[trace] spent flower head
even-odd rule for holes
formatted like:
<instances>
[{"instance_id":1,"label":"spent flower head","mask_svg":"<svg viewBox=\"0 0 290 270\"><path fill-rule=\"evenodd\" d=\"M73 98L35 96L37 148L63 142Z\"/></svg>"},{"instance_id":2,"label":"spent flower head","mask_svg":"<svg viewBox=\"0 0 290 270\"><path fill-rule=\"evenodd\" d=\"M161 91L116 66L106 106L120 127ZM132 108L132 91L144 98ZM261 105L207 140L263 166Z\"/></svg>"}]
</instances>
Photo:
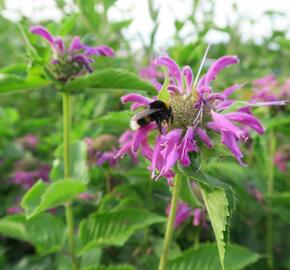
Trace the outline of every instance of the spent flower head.
<instances>
[{"instance_id":1,"label":"spent flower head","mask_svg":"<svg viewBox=\"0 0 290 270\"><path fill-rule=\"evenodd\" d=\"M244 142L249 138L248 127L259 134L264 134L264 128L257 118L250 113L250 109L232 109L241 104L230 98L232 94L244 85L236 84L220 92L213 92L212 83L223 69L234 64L238 64L239 60L237 56L232 55L222 57L215 61L199 81L197 76L194 81L193 73L190 67L185 65L181 70L174 60L167 56L162 56L156 60L156 64L165 67L167 71L165 82L156 97L149 98L138 94L129 94L121 98L123 103L131 102L133 111L143 107L143 111L137 113L132 119L132 126L135 130L134 139L125 147L121 147L117 155L119 157L130 151L136 152L140 149L141 154L151 162L149 169L152 173L152 178L157 179L161 176L166 177L170 183L174 175L174 168L177 163L184 167L191 164L190 153L199 153L202 142L206 147L214 149L215 145L212 139L212 134L216 133L221 136L221 143L225 145L240 164L243 165L243 154L239 146L239 142ZM272 103L242 102L242 106L280 105L284 102L277 101ZM149 142L152 136L156 139L152 146ZM156 130L160 129L160 135Z\"/></svg>"},{"instance_id":2,"label":"spent flower head","mask_svg":"<svg viewBox=\"0 0 290 270\"><path fill-rule=\"evenodd\" d=\"M65 44L64 39L58 36L53 36L45 27L38 25L30 27L30 32L37 35L38 35L45 39L50 44L53 54L53 58L48 66L49 70L57 80L65 82L75 77L83 74L88 72L92 72L92 67L91 65L94 61L92 57L95 56L113 56L114 54L113 50L110 47L103 45L92 47L82 43L79 36L74 36L69 45L67 47Z\"/></svg>"}]
</instances>

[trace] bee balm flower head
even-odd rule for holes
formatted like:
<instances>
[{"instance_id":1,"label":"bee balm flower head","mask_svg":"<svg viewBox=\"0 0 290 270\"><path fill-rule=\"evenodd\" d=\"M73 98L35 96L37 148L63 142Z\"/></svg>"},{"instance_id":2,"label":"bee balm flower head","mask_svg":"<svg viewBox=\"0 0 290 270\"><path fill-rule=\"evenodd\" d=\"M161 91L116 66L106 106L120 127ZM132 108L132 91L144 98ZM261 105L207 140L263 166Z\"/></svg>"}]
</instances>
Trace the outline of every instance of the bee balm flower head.
<instances>
[{"instance_id":1,"label":"bee balm flower head","mask_svg":"<svg viewBox=\"0 0 290 270\"><path fill-rule=\"evenodd\" d=\"M219 72L231 65L238 64L239 60L235 55L222 57L215 61L205 74L198 82L194 83L194 77L191 69L188 65L181 69L170 57L166 56L161 57L156 60L156 64L166 67L168 71L169 77L165 82L157 97L149 98L136 94L129 94L121 98L123 103L132 102L131 109L144 108L142 112L138 112L133 118L136 130L129 148L134 152L141 151L142 155L146 157L151 163L149 167L152 173L152 178L158 179L160 176L164 176L171 182L174 172L174 167L178 163L182 166L187 166L191 164L190 153L199 152L201 142L209 148L214 148L214 144L209 134L216 133L220 135L221 143L226 146L241 165L245 165L242 160L243 154L239 147L239 142L245 142L248 137L248 133L244 128L249 128L260 134L264 134L264 129L260 122L252 114L239 110L233 111L228 109L237 101L230 99L231 94L243 86L237 83L221 92L214 92L211 84L216 78ZM155 143L151 146L148 139L150 133L155 134ZM128 146L126 149L121 148L117 156L121 156L128 151ZM165 104L156 108L156 100ZM160 134L154 130L160 129Z\"/></svg>"},{"instance_id":2,"label":"bee balm flower head","mask_svg":"<svg viewBox=\"0 0 290 270\"><path fill-rule=\"evenodd\" d=\"M91 47L82 43L79 36L75 36L68 47L65 46L64 40L60 37L56 37L51 34L45 27L37 25L30 28L30 32L34 34L38 35L45 39L50 44L53 54L53 58L49 67L50 70L53 74L57 80L65 82L74 77L82 74L88 72L92 72L92 68L91 65L93 61L92 56L113 56L113 51L110 47L103 45Z\"/></svg>"}]
</instances>

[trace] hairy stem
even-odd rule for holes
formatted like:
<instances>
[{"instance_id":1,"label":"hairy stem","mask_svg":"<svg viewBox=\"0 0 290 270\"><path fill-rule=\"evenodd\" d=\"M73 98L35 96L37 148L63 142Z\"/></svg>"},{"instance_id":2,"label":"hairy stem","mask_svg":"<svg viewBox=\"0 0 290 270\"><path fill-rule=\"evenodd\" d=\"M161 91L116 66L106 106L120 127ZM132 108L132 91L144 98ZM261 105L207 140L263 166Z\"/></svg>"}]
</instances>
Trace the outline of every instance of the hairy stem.
<instances>
[{"instance_id":1,"label":"hairy stem","mask_svg":"<svg viewBox=\"0 0 290 270\"><path fill-rule=\"evenodd\" d=\"M175 177L174 183L173 192L171 203L170 211L167 222L165 236L162 253L159 264L159 270L165 270L167 265L168 257L169 250L173 234L174 225L176 213L177 205L179 197L180 185L181 179L181 175L177 173Z\"/></svg>"},{"instance_id":2,"label":"hairy stem","mask_svg":"<svg viewBox=\"0 0 290 270\"><path fill-rule=\"evenodd\" d=\"M63 148L64 170L64 178L69 180L70 176L70 137L71 115L71 97L69 93L64 92L63 95ZM72 269L77 270L78 266L77 259L74 253L75 246L74 239L74 223L73 210L72 206L69 201L65 206L65 212L66 220L68 231L68 236L69 252L71 256L72 262Z\"/></svg>"},{"instance_id":3,"label":"hairy stem","mask_svg":"<svg viewBox=\"0 0 290 270\"><path fill-rule=\"evenodd\" d=\"M267 169L267 192L269 196L273 195L274 187L274 158L276 146L276 140L275 136L273 132L272 131L269 135L269 153ZM268 255L267 260L268 268L270 269L274 269L273 248L273 227L272 208L272 204L270 200L269 199L268 205L267 226L267 239L266 237L267 245L266 243L267 249L267 253Z\"/></svg>"}]
</instances>

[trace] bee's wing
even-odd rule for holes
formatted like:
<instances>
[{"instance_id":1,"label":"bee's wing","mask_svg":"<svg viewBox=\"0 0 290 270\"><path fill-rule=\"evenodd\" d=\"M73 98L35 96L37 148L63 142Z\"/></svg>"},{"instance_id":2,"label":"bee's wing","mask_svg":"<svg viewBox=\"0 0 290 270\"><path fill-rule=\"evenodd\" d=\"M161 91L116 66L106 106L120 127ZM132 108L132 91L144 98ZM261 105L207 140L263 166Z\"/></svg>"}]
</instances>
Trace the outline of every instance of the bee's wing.
<instances>
[{"instance_id":1,"label":"bee's wing","mask_svg":"<svg viewBox=\"0 0 290 270\"><path fill-rule=\"evenodd\" d=\"M163 110L158 108L154 109L151 109L147 108L137 113L133 116L132 120L137 121L147 116L152 115L150 114Z\"/></svg>"}]
</instances>

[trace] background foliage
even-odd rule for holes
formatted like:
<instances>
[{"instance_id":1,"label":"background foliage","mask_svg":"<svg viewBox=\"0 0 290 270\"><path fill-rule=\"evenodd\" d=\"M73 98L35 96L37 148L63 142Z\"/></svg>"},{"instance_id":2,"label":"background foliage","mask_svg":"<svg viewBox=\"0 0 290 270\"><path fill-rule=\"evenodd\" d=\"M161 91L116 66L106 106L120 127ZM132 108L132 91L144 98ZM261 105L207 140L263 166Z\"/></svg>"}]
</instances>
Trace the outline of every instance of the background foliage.
<instances>
[{"instance_id":1,"label":"background foliage","mask_svg":"<svg viewBox=\"0 0 290 270\"><path fill-rule=\"evenodd\" d=\"M139 68L147 66L158 52L155 39L158 34L158 7L150 0L148 5L153 26L148 42L144 41L141 49L134 49L124 33L132 20L115 21L107 14L117 1L113 0L74 1L75 9L67 11L66 1L55 1L63 15L60 22L47 20L39 22L48 27L55 35L68 36L80 35L87 44L105 44L115 49L116 58L97 58L93 65L95 72L88 76L74 80L66 85L66 89L73 92L72 159L73 166L72 179L63 180L63 169L61 149L62 139L62 127L60 90L45 77L41 64L44 59L50 59L50 49L39 38L28 33L29 28L34 22L22 14L17 24L0 15L1 40L0 59L0 172L1 178L0 269L71 269L67 249L66 228L64 222L64 204L74 197L74 205L78 257L81 269L129 270L134 269L156 269L161 252L162 240L166 218L165 210L170 200L170 191L164 178L152 183L147 169L148 163L140 158L138 164L133 166L130 158L123 158L114 168L107 165L97 166L90 158L85 140L109 134L117 137L129 128L130 113L127 106L120 104L120 96L131 91L151 95L154 91L154 86L138 77ZM207 159L205 152L202 163L205 174L197 176L195 170L186 169L190 183L182 186L181 199L194 209L205 203L207 209L206 226L192 226L192 220L188 220L176 230L170 253L169 269L220 269L219 256L224 258L224 269L290 269L289 244L290 203L289 158L286 172L281 172L273 162L276 151L289 150L289 107L281 109L261 108L256 111L266 128L266 135L262 137L253 136L244 148L247 168L240 167L233 158L226 156ZM199 1L193 1L192 12L189 17L175 21L175 33L170 43L165 49L180 65L189 65L197 71L206 46L205 37L212 28L231 36L228 42L213 44L209 54L210 60L226 54L237 54L241 61L238 67L224 71L215 87L220 90L234 83L247 83L238 94L243 98L252 97L252 80L274 73L282 84L289 77L290 53L290 41L284 32L273 29L271 35L260 41L243 39L240 28L244 18L239 17L239 24L230 23L224 28L217 27L213 21L215 9L206 7ZM49 181L44 182L35 177L35 185L30 189L15 182L17 172L35 172L44 166L49 166ZM37 147L26 147L25 139L28 134L38 138ZM192 27L191 39L185 39L181 33L186 24ZM202 183L202 189L191 191L192 180ZM195 12L204 12L203 20L197 20ZM273 252L274 264L269 261L269 250ZM276 14L269 12L264 15L273 18ZM212 227L209 222L209 216L213 221ZM229 239L232 244L224 245ZM0 5L5 10L5 2Z\"/></svg>"}]
</instances>

